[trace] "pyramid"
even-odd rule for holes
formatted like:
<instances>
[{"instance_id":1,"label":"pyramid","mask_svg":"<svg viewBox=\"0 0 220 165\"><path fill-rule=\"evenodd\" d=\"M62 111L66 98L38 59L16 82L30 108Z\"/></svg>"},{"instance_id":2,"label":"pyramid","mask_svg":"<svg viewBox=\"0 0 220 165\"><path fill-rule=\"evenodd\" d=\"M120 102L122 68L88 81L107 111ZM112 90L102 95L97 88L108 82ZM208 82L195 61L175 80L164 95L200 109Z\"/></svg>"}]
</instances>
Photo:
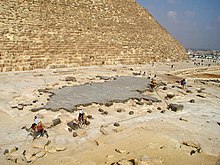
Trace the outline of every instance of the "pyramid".
<instances>
[{"instance_id":1,"label":"pyramid","mask_svg":"<svg viewBox=\"0 0 220 165\"><path fill-rule=\"evenodd\" d=\"M143 64L158 61L173 61L181 60L186 58L186 53L184 47L167 32L153 17L147 10L142 7L134 0L1 0L0 5L0 71L30 70L41 68L60 68L80 66L100 65L131 64Z\"/></svg>"}]
</instances>

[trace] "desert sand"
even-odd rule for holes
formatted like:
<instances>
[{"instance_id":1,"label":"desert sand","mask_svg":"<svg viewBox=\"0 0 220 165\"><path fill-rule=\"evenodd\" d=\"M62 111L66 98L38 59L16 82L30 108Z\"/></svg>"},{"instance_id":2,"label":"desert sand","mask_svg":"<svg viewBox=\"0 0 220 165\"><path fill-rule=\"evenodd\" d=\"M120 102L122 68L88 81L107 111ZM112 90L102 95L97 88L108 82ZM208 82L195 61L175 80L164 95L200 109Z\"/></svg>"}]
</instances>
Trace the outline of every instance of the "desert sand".
<instances>
[{"instance_id":1,"label":"desert sand","mask_svg":"<svg viewBox=\"0 0 220 165\"><path fill-rule=\"evenodd\" d=\"M220 164L220 80L220 65L209 60L204 61L204 65L196 67L191 59L186 61L171 63L158 63L143 65L131 65L98 66L56 69L46 69L18 72L6 72L0 73L0 89L1 93L0 106L0 164L53 164L90 165L113 164L121 164L125 165L129 164L188 165L211 165ZM105 80L99 77L116 77L125 76L140 77L146 79L150 76L157 75L157 79L158 87L153 90L147 90L142 94L157 98L160 102L152 102L145 100L130 99L125 102L116 102L108 106L95 103L85 106L80 106L76 109L83 109L87 114L92 116L88 125L76 130L69 129L67 123L76 118L77 118L79 111L69 112L63 109L57 111L53 111L42 109L32 112L47 103L51 95L50 91L68 86L75 86L88 83L104 83L112 80ZM36 114L43 123L49 135L49 138L43 137L34 140L22 127L25 126L29 127L33 123L33 119ZM168 109L168 105L172 103L183 105L183 109L175 111ZM187 85L185 89L182 88L179 81L186 77ZM57 118L61 119L61 123L51 127L52 121ZM75 80L66 81L68 76L70 78L75 78ZM210 63L210 68L206 65ZM99 112L102 110L107 113ZM118 125L114 126L117 121ZM170 65L174 65L173 69Z\"/></svg>"}]
</instances>

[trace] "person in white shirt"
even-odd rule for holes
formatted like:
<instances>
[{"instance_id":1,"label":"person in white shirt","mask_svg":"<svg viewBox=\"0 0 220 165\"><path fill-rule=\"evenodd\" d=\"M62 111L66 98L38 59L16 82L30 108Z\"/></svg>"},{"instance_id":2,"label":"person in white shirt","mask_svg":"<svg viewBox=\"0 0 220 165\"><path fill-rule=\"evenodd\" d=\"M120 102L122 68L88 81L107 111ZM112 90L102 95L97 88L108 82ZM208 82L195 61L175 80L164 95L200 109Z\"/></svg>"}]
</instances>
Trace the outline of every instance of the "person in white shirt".
<instances>
[{"instance_id":1,"label":"person in white shirt","mask_svg":"<svg viewBox=\"0 0 220 165\"><path fill-rule=\"evenodd\" d=\"M34 122L37 126L39 121L36 115L34 118Z\"/></svg>"}]
</instances>

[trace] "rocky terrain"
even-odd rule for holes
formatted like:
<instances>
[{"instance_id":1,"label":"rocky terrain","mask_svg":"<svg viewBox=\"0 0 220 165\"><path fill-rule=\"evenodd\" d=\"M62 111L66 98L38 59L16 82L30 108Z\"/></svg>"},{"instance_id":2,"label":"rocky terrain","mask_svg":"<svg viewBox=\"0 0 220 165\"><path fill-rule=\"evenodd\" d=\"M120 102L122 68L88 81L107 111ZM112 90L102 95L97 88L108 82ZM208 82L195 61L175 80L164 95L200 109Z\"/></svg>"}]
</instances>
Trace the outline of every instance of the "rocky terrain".
<instances>
[{"instance_id":1,"label":"rocky terrain","mask_svg":"<svg viewBox=\"0 0 220 165\"><path fill-rule=\"evenodd\" d=\"M220 164L220 141L219 137L220 125L220 111L219 106L220 94L219 73L220 67L215 63L210 66L195 66L192 61L183 61L176 63L158 63L142 65L119 65L84 67L77 67L65 69L44 69L29 71L0 73L0 89L1 93L0 106L1 125L0 136L0 164L7 164L73 164L77 165L120 164L126 165L133 164L149 164L162 165L177 164L186 165L190 164L197 165L211 165ZM103 103L93 101L82 104L72 103L73 109L69 110L60 108L50 110L46 108L55 96L65 104L65 100L71 100L66 97L62 100L60 90L75 88L67 95L72 98L79 96L78 100L87 98L89 91L88 84L93 88L100 88L95 95L90 93L89 98L103 94L103 98L109 98L111 83L123 77L129 77L124 84L129 91L131 85L139 84L140 90L135 91L142 96L136 98L136 94L126 99L111 99ZM32 125L34 116L38 117L43 123L49 135L34 140L22 127ZM72 127L69 123L77 118L80 108L88 114L89 123L81 128ZM156 76L158 87L153 90L148 87L151 78ZM188 81L185 90L181 87L180 82L184 77ZM116 88L111 97L116 97L120 88ZM107 82L108 88L102 87ZM153 102L152 98L159 100Z\"/></svg>"}]
</instances>

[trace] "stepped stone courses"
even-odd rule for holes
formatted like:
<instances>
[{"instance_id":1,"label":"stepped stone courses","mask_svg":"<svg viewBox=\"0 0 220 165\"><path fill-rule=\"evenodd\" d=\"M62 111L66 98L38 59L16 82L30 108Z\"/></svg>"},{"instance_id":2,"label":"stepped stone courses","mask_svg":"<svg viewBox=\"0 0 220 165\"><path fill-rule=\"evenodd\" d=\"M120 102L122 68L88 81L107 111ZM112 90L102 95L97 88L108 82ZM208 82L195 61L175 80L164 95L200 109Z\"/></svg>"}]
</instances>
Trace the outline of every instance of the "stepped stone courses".
<instances>
[{"instance_id":1,"label":"stepped stone courses","mask_svg":"<svg viewBox=\"0 0 220 165\"><path fill-rule=\"evenodd\" d=\"M157 61L174 60L180 60L186 58L185 49L173 38L168 33L164 28L160 26L150 14L133 0L47 0L1 0L0 5L0 71L28 70L40 68L67 67L112 64L132 64L145 63Z\"/></svg>"}]
</instances>

